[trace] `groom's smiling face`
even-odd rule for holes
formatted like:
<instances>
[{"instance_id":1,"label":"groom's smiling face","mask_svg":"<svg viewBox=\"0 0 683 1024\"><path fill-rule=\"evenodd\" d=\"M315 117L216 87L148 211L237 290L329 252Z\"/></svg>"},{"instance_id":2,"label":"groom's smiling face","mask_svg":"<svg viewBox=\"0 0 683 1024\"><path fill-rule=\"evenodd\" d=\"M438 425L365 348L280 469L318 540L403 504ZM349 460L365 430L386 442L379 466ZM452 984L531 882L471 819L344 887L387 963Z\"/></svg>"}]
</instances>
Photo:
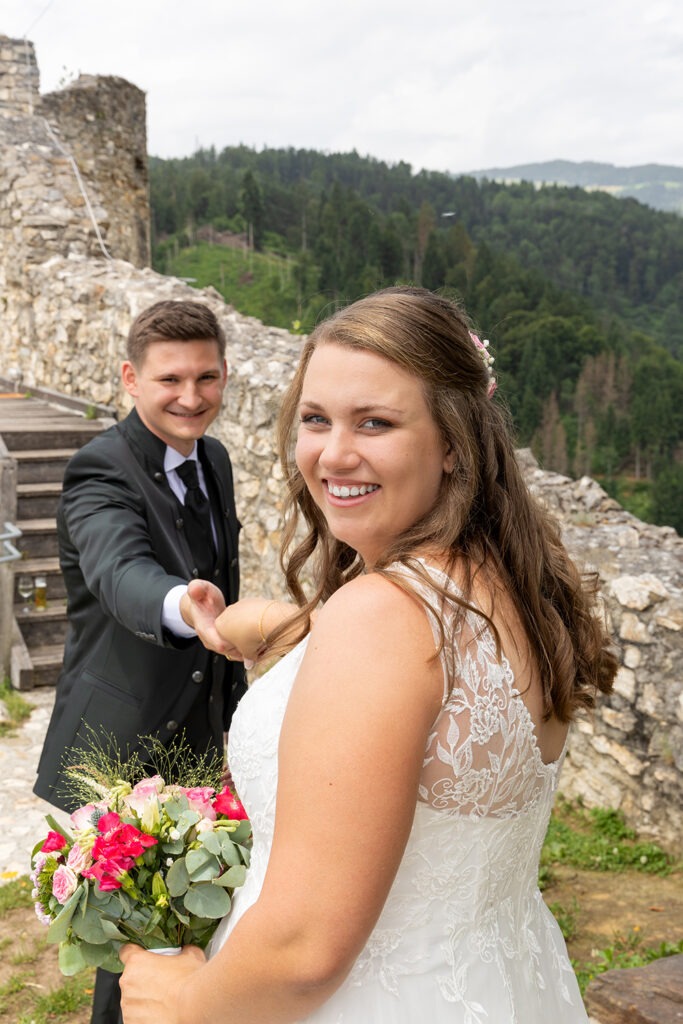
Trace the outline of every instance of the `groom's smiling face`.
<instances>
[{"instance_id":1,"label":"groom's smiling face","mask_svg":"<svg viewBox=\"0 0 683 1024\"><path fill-rule=\"evenodd\" d=\"M143 362L137 366L130 361L123 362L122 379L145 426L166 444L186 456L191 452L196 441L202 437L220 410L227 377L227 364L221 357L217 342L213 340L171 341L162 340L149 343Z\"/></svg>"}]
</instances>

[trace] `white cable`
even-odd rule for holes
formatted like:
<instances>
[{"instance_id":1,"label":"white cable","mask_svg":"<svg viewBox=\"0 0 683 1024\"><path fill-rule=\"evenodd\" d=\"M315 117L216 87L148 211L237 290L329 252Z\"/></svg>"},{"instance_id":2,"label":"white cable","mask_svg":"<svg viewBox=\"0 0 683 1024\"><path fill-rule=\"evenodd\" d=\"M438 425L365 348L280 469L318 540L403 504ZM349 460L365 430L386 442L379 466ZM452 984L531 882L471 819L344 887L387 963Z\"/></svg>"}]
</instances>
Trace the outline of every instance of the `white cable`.
<instances>
[{"instance_id":1,"label":"white cable","mask_svg":"<svg viewBox=\"0 0 683 1024\"><path fill-rule=\"evenodd\" d=\"M88 212L92 222L99 245L104 255L108 260L113 261L113 258L105 247L96 218L93 211L78 167L74 158L64 147L53 131L48 121L43 119L48 133L60 151L69 161L72 167Z\"/></svg>"}]
</instances>

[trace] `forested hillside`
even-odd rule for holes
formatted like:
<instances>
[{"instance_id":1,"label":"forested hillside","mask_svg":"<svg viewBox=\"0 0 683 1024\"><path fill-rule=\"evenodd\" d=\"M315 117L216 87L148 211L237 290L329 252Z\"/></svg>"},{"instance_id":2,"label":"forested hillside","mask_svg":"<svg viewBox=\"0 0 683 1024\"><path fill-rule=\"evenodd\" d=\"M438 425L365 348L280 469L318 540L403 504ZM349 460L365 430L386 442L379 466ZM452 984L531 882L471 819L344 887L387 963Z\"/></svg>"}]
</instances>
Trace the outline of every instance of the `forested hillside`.
<instances>
[{"instance_id":1,"label":"forested hillside","mask_svg":"<svg viewBox=\"0 0 683 1024\"><path fill-rule=\"evenodd\" d=\"M626 167L592 161L578 161L554 160L537 163L516 165L505 168L492 168L470 172L472 177L506 182L523 181L544 185L551 183L567 186L578 186L590 190L600 189L616 197L631 197L655 209L683 214L683 167L657 164L651 164Z\"/></svg>"},{"instance_id":2,"label":"forested hillside","mask_svg":"<svg viewBox=\"0 0 683 1024\"><path fill-rule=\"evenodd\" d=\"M212 284L240 310L282 326L307 331L330 304L349 301L379 286L407 281L449 290L462 299L481 333L490 338L502 392L512 410L521 444L531 444L545 467L576 475L592 473L643 518L683 527L683 219L637 203L575 188L506 185L430 172L413 173L409 164L390 165L353 153L328 155L309 150L255 150L237 146L220 151L202 150L186 160L151 160L154 261L158 270L196 279L198 285Z\"/></svg>"}]
</instances>

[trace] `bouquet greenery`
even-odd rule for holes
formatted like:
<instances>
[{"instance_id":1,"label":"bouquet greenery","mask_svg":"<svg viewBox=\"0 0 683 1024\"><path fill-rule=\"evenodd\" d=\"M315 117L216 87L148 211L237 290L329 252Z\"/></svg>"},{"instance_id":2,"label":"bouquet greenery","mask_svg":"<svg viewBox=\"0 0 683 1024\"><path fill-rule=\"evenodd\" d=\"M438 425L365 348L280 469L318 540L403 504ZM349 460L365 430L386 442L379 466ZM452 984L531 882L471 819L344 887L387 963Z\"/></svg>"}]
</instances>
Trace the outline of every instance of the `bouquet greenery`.
<instances>
[{"instance_id":1,"label":"bouquet greenery","mask_svg":"<svg viewBox=\"0 0 683 1024\"><path fill-rule=\"evenodd\" d=\"M71 834L48 815L49 835L35 846L32 858L35 908L38 918L48 925L48 941L59 943L59 963L62 973L69 976L90 965L120 973L119 948L128 941L146 948L168 949L194 943L203 949L230 908L232 891L244 883L251 843L251 827L241 803L228 787L220 788L220 761L209 757L197 758L182 749L170 753L154 739L149 741L147 763L162 769L150 776L137 755L125 762L95 742L89 751L79 751L80 763L67 768L75 798L93 797L71 815Z\"/></svg>"}]
</instances>

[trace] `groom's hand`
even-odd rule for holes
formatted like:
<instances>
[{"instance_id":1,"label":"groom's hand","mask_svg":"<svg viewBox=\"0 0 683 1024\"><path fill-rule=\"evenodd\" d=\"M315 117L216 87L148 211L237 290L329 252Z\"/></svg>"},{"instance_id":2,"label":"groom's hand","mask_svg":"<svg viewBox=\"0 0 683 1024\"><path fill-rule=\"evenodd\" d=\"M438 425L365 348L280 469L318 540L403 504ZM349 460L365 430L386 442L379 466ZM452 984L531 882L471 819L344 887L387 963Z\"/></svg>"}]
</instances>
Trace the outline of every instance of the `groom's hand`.
<instances>
[{"instance_id":1,"label":"groom's hand","mask_svg":"<svg viewBox=\"0 0 683 1024\"><path fill-rule=\"evenodd\" d=\"M199 579L190 581L186 592L180 600L180 612L185 622L193 628L206 648L235 660L241 660L241 654L230 641L223 638L216 628L216 620L226 608L225 599L220 589L208 581Z\"/></svg>"},{"instance_id":2,"label":"groom's hand","mask_svg":"<svg viewBox=\"0 0 683 1024\"><path fill-rule=\"evenodd\" d=\"M121 977L121 1008L126 1024L150 1024L157 1021L166 1024L185 1024L180 1015L181 994L188 981L206 962L205 954L196 946L185 946L179 955L171 957L160 956L128 943L120 951L120 958L124 965L124 971Z\"/></svg>"}]
</instances>

